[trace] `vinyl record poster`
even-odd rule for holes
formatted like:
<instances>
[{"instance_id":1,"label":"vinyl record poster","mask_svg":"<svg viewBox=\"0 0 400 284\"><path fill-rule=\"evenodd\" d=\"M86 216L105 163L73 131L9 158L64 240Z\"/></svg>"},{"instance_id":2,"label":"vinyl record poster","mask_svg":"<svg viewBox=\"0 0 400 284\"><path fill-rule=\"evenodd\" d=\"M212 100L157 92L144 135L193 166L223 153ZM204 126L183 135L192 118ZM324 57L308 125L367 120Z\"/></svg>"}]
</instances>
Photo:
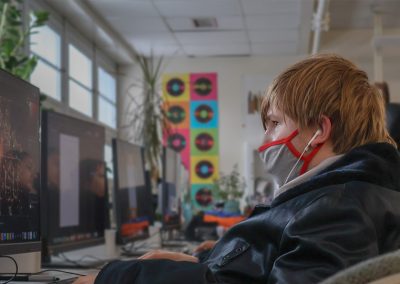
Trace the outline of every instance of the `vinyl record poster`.
<instances>
[{"instance_id":1,"label":"vinyl record poster","mask_svg":"<svg viewBox=\"0 0 400 284\"><path fill-rule=\"evenodd\" d=\"M214 179L218 178L219 168L218 109L218 96L217 73L182 73L180 74L164 74L162 82L162 87L164 103L163 108L166 114L167 123L170 129L169 133L164 135L164 145L167 145L180 153L183 163L189 172L191 185L191 199L195 209L210 209L213 205L213 185Z\"/></svg>"}]
</instances>

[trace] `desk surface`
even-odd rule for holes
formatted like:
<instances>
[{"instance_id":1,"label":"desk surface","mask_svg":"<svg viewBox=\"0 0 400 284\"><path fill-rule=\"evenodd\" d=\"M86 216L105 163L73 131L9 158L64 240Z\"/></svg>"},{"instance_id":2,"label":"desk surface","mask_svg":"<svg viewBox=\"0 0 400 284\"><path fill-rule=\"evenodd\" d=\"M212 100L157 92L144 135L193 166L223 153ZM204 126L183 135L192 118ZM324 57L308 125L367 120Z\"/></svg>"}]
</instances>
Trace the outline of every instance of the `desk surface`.
<instances>
[{"instance_id":1,"label":"desk surface","mask_svg":"<svg viewBox=\"0 0 400 284\"><path fill-rule=\"evenodd\" d=\"M52 257L52 261L53 263L52 268L43 267L43 270L53 270L39 274L45 276L53 276L62 280L74 277L73 275L55 270L59 270L87 275L97 273L106 262L118 259L127 260L137 258L130 256L128 257L121 254L122 250L120 246L117 246L112 256L109 249L108 251L105 244L68 252ZM191 242L181 242L183 246L160 247L161 242L159 238L153 237L148 239L135 242L132 248L144 253L156 249L160 249L172 251L182 252L186 251L191 253L198 244L199 243ZM93 260L101 260L104 262L97 269L89 268L84 269L70 268L57 268L57 262L66 262L66 260L70 261L71 263L76 262L82 265L93 263ZM21 284L22 283L50 283L48 282L28 282L14 281L9 283Z\"/></svg>"}]
</instances>

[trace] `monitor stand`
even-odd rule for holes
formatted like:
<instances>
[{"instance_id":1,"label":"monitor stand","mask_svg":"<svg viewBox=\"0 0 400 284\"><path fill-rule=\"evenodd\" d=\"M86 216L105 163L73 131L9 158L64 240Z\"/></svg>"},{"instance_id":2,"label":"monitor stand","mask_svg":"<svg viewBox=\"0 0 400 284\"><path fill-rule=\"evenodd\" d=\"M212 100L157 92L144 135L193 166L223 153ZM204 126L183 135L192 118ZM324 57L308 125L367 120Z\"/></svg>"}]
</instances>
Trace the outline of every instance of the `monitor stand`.
<instances>
[{"instance_id":1,"label":"monitor stand","mask_svg":"<svg viewBox=\"0 0 400 284\"><path fill-rule=\"evenodd\" d=\"M152 250L153 249L146 249L145 247L141 247L135 248L134 246L134 242L131 242L127 245L131 246L128 248L127 249L125 244L125 246L121 246L121 256L126 257L131 257L136 258L141 256Z\"/></svg>"},{"instance_id":2,"label":"monitor stand","mask_svg":"<svg viewBox=\"0 0 400 284\"><path fill-rule=\"evenodd\" d=\"M176 248L184 247L187 245L184 243L185 239L180 236L179 228L177 227L165 227L160 229L160 233L161 247L178 247Z\"/></svg>"},{"instance_id":3,"label":"monitor stand","mask_svg":"<svg viewBox=\"0 0 400 284\"><path fill-rule=\"evenodd\" d=\"M33 252L17 254L13 255L8 255L14 258L18 265L18 274L25 274L36 273L41 271L41 251L37 252ZM5 258L0 258L0 274L14 274L16 270L15 264L11 259Z\"/></svg>"}]
</instances>

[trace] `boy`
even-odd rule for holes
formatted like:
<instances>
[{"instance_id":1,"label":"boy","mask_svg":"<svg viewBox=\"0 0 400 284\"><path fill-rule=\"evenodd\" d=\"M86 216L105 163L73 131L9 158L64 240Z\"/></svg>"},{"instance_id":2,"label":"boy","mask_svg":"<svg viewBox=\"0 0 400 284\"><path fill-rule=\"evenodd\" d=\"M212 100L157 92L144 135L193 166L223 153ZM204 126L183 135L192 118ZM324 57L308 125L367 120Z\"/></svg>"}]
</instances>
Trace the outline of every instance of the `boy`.
<instances>
[{"instance_id":1,"label":"boy","mask_svg":"<svg viewBox=\"0 0 400 284\"><path fill-rule=\"evenodd\" d=\"M347 60L335 55L321 55L306 59L290 67L275 79L263 100L261 116L265 130L265 144L258 149L275 186L274 199L271 206L257 206L249 218L233 227L217 242L205 260L200 264L196 258L182 254L160 251L151 252L134 261L109 263L98 275L80 279L76 283L164 283L316 283L341 270L358 262L398 248L400 244L400 174L400 159L394 142L387 133L383 100L377 89L369 84L367 75Z\"/></svg>"}]
</instances>

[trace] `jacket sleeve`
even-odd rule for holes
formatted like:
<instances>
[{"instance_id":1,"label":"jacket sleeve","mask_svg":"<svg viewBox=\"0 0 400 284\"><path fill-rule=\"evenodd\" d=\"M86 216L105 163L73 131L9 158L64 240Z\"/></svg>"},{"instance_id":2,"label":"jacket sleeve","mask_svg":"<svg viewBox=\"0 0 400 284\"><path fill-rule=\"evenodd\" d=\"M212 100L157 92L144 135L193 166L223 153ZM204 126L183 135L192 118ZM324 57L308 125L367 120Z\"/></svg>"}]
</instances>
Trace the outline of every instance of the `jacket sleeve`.
<instances>
[{"instance_id":1,"label":"jacket sleeve","mask_svg":"<svg viewBox=\"0 0 400 284\"><path fill-rule=\"evenodd\" d=\"M379 252L375 227L372 221L358 202L350 197L337 196L334 198L330 197L323 197L312 203L294 216L285 227L280 243L280 252L271 271L269 283L316 283L343 269L368 258L378 255Z\"/></svg>"},{"instance_id":2,"label":"jacket sleeve","mask_svg":"<svg viewBox=\"0 0 400 284\"><path fill-rule=\"evenodd\" d=\"M111 283L126 284L181 284L202 284L217 283L208 267L205 264L180 261L164 260L132 260L130 261L115 261L110 263L102 269L96 279L95 284L107 284Z\"/></svg>"}]
</instances>

